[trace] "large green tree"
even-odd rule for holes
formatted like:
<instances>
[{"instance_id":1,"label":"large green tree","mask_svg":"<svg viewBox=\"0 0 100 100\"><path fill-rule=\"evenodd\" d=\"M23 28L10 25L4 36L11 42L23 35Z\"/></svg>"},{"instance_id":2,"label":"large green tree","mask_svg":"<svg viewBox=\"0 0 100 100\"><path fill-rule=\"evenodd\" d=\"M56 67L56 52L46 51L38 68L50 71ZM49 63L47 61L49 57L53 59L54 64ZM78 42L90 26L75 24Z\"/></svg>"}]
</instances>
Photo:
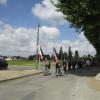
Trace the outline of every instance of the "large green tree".
<instances>
[{"instance_id":1,"label":"large green tree","mask_svg":"<svg viewBox=\"0 0 100 100\"><path fill-rule=\"evenodd\" d=\"M85 36L90 42L93 45L97 52L97 56L98 54L100 57L100 0L58 0L57 4L54 5L58 8L58 11L60 11L64 14L64 18L71 23L71 26L76 28L79 31L83 31Z\"/></svg>"}]
</instances>

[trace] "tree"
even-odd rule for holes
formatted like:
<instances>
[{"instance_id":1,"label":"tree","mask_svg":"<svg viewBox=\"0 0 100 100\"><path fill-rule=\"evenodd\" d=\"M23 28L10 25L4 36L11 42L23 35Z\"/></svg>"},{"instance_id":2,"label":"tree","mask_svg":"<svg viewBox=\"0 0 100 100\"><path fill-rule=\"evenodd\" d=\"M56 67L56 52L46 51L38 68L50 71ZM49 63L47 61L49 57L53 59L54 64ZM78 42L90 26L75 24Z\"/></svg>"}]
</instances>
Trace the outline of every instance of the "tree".
<instances>
[{"instance_id":1,"label":"tree","mask_svg":"<svg viewBox=\"0 0 100 100\"><path fill-rule=\"evenodd\" d=\"M62 47L61 45L59 52L59 59L62 60L64 59L64 55L63 52Z\"/></svg>"},{"instance_id":2,"label":"tree","mask_svg":"<svg viewBox=\"0 0 100 100\"><path fill-rule=\"evenodd\" d=\"M73 58L72 53L71 47L69 45L68 52L68 59L72 60L71 59Z\"/></svg>"},{"instance_id":3,"label":"tree","mask_svg":"<svg viewBox=\"0 0 100 100\"><path fill-rule=\"evenodd\" d=\"M77 31L82 32L84 32L85 37L87 38L94 47L96 49L97 55L99 55L100 57L100 0L58 0L57 4L53 4L58 8L58 11L60 11L64 14L64 18L71 23L71 27L73 27L77 29Z\"/></svg>"},{"instance_id":4,"label":"tree","mask_svg":"<svg viewBox=\"0 0 100 100\"><path fill-rule=\"evenodd\" d=\"M79 59L79 54L78 50L75 50L75 54L74 57L75 59Z\"/></svg>"},{"instance_id":5,"label":"tree","mask_svg":"<svg viewBox=\"0 0 100 100\"><path fill-rule=\"evenodd\" d=\"M37 55L31 55L27 58L30 60L35 60L36 56Z\"/></svg>"},{"instance_id":6,"label":"tree","mask_svg":"<svg viewBox=\"0 0 100 100\"><path fill-rule=\"evenodd\" d=\"M64 55L64 59L67 60L68 58L67 52L63 52L65 53L62 55Z\"/></svg>"},{"instance_id":7,"label":"tree","mask_svg":"<svg viewBox=\"0 0 100 100\"><path fill-rule=\"evenodd\" d=\"M50 60L50 55L48 54L43 56L49 60Z\"/></svg>"}]
</instances>

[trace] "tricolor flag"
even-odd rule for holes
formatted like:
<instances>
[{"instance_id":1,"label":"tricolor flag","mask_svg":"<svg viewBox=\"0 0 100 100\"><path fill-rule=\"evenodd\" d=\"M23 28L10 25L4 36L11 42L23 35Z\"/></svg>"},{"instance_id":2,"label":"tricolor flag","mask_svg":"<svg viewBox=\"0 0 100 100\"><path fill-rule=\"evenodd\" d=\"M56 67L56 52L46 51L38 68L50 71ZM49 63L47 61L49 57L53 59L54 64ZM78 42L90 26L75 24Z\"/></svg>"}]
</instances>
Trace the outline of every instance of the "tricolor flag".
<instances>
[{"instance_id":1,"label":"tricolor flag","mask_svg":"<svg viewBox=\"0 0 100 100\"><path fill-rule=\"evenodd\" d=\"M44 59L43 54L44 56L42 49L40 45L39 47L39 60L43 60Z\"/></svg>"},{"instance_id":2,"label":"tricolor flag","mask_svg":"<svg viewBox=\"0 0 100 100\"><path fill-rule=\"evenodd\" d=\"M57 53L55 48L53 48L53 55L55 60L59 59L57 57Z\"/></svg>"}]
</instances>

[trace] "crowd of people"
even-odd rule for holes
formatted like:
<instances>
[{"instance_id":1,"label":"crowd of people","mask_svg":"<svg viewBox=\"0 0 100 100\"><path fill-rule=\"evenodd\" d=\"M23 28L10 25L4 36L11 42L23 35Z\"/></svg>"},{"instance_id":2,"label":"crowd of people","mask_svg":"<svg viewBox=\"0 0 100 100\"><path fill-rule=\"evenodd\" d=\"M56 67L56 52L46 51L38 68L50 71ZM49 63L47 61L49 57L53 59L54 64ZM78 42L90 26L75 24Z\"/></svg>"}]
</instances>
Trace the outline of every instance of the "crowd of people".
<instances>
[{"instance_id":1,"label":"crowd of people","mask_svg":"<svg viewBox=\"0 0 100 100\"><path fill-rule=\"evenodd\" d=\"M56 59L55 64L55 72L56 76L58 76L66 74L70 71L74 71L79 68L87 67L91 67L96 66L96 62L97 61L88 59L86 60L81 59L77 60L73 59L69 60L64 60L62 61L58 59ZM51 63L50 62L46 57L45 62L44 75L44 76L52 74L51 73Z\"/></svg>"}]
</instances>

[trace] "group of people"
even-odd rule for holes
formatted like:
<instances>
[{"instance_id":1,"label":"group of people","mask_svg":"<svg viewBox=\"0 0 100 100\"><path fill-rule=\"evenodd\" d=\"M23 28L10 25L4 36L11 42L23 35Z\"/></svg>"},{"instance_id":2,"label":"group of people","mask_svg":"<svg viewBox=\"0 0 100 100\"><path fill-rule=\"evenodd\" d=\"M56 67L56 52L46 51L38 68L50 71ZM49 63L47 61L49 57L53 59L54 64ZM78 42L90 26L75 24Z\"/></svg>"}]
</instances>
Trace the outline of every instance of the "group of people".
<instances>
[{"instance_id":1,"label":"group of people","mask_svg":"<svg viewBox=\"0 0 100 100\"><path fill-rule=\"evenodd\" d=\"M78 68L82 68L86 66L88 67L93 65L91 64L95 64L96 63L87 59L86 61L81 59L79 60L74 60L76 59L70 60L67 61L67 60L60 61L59 59L56 59L55 64L55 72L56 76L60 76L64 74L66 74L70 71L73 70L74 71ZM46 58L45 60L45 64L44 75L47 76L45 75L50 75L51 74L51 70L49 69L51 69L51 65L50 61Z\"/></svg>"}]
</instances>

